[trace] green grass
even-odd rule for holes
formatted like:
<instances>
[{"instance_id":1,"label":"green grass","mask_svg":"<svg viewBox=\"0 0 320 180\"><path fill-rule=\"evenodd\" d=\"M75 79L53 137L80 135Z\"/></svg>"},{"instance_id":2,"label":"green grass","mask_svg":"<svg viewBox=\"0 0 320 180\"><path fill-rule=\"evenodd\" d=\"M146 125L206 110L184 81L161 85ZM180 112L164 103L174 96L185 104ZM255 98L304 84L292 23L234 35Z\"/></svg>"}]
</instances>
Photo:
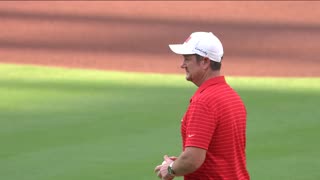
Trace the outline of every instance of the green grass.
<instances>
[{"instance_id":1,"label":"green grass","mask_svg":"<svg viewBox=\"0 0 320 180\"><path fill-rule=\"evenodd\" d=\"M163 154L177 155L181 152L180 127L180 120L196 87L190 83L185 81L183 75L168 75L110 72L13 65L2 65L0 67L0 178L6 180L66 180L75 179L79 180L132 179L147 180L158 179L153 172L154 167L161 162ZM231 77L227 81L240 93L248 108L247 154L248 166L252 179L267 180L272 179L291 180L295 179L308 180L320 179L320 146L318 142L320 125L320 112L318 108L320 100L320 78L267 78Z\"/></svg>"}]
</instances>

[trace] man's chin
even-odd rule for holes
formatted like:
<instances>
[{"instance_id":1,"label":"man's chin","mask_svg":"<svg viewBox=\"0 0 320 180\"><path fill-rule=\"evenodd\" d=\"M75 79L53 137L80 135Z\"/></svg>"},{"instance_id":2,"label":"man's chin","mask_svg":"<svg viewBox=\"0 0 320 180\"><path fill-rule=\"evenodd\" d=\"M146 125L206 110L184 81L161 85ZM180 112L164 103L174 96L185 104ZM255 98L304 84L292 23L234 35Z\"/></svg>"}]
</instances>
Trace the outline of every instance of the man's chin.
<instances>
[{"instance_id":1,"label":"man's chin","mask_svg":"<svg viewBox=\"0 0 320 180\"><path fill-rule=\"evenodd\" d=\"M187 81L191 81L192 79L190 76L186 75L186 77L185 77Z\"/></svg>"}]
</instances>

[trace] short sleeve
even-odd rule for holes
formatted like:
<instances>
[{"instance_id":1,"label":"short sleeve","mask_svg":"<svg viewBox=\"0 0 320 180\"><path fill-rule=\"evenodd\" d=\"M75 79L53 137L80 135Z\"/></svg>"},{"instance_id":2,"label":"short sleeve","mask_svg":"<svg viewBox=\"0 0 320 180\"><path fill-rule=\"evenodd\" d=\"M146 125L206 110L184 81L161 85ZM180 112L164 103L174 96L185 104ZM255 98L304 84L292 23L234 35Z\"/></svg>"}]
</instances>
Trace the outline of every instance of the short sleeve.
<instances>
[{"instance_id":1,"label":"short sleeve","mask_svg":"<svg viewBox=\"0 0 320 180\"><path fill-rule=\"evenodd\" d=\"M186 122L187 122L186 129L186 136L185 147L191 146L201 148L207 150L209 146L214 132L216 127L217 121L214 116L215 113L203 102L195 101L197 102L191 102L189 109L189 114L188 114Z\"/></svg>"}]
</instances>

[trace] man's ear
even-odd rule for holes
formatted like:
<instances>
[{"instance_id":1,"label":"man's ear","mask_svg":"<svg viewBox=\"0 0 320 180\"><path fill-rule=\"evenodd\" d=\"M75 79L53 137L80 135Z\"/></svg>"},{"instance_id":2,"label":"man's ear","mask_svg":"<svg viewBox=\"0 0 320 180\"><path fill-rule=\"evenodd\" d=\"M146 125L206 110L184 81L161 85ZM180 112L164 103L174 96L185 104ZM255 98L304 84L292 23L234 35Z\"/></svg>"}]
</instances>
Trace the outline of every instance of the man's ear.
<instances>
[{"instance_id":1,"label":"man's ear","mask_svg":"<svg viewBox=\"0 0 320 180\"><path fill-rule=\"evenodd\" d=\"M202 62L203 62L204 67L203 65L204 69L206 69L210 68L210 59L206 57L204 57Z\"/></svg>"}]
</instances>

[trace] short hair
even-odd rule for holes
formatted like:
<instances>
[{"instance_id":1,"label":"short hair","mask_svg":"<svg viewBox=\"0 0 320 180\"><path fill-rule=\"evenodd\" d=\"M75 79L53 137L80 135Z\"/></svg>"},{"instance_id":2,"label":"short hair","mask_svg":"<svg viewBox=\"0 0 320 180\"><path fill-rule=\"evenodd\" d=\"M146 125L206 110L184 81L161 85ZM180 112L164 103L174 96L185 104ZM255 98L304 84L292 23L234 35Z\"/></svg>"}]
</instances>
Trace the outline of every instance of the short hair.
<instances>
[{"instance_id":1,"label":"short hair","mask_svg":"<svg viewBox=\"0 0 320 180\"><path fill-rule=\"evenodd\" d=\"M220 70L221 68L221 62L217 62L210 60L210 66L212 70ZM204 57L197 54L196 53L196 58L197 62L200 62ZM223 57L222 55L221 60L222 62Z\"/></svg>"}]
</instances>

